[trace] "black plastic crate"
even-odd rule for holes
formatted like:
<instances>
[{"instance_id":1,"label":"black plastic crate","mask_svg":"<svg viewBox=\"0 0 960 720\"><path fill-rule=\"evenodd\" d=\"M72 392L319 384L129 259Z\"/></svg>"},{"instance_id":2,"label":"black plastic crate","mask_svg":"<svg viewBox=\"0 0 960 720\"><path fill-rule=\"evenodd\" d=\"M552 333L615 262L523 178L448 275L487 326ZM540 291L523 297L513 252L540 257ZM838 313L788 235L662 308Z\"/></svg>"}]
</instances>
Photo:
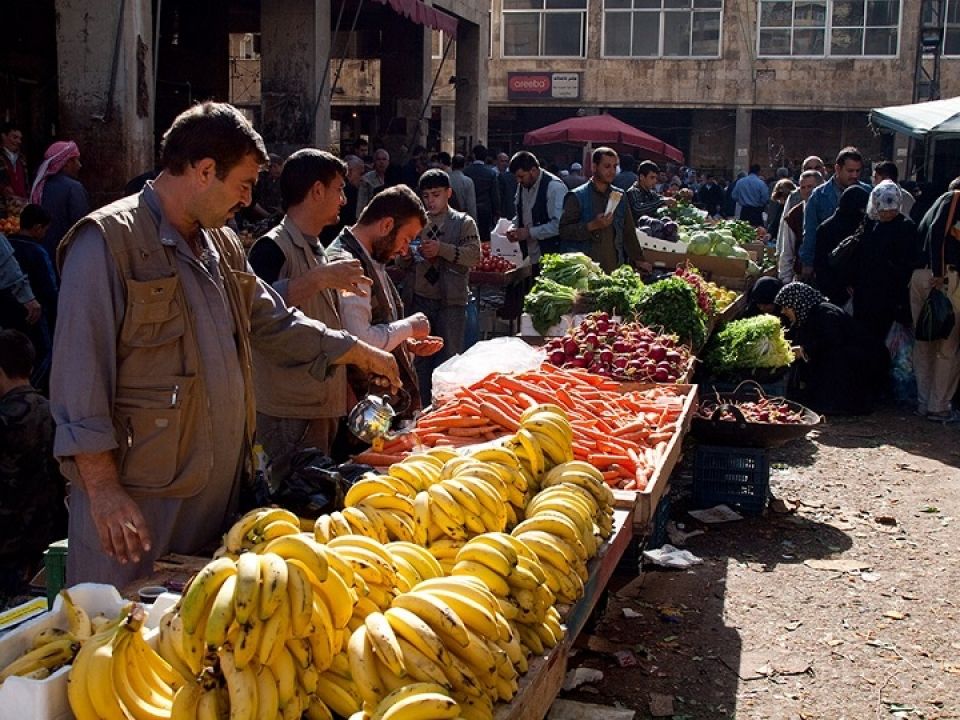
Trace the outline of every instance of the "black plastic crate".
<instances>
[{"instance_id":1,"label":"black plastic crate","mask_svg":"<svg viewBox=\"0 0 960 720\"><path fill-rule=\"evenodd\" d=\"M671 501L669 493L665 493L661 498L655 510L649 526L649 531L643 548L649 550L661 548L667 541L667 526L669 522L671 514Z\"/></svg>"},{"instance_id":2,"label":"black plastic crate","mask_svg":"<svg viewBox=\"0 0 960 720\"><path fill-rule=\"evenodd\" d=\"M693 491L693 503L698 508L708 508L721 504L725 504L745 515L761 515L765 509L769 490L769 464L766 450L760 449L700 445L697 449L694 468Z\"/></svg>"}]
</instances>

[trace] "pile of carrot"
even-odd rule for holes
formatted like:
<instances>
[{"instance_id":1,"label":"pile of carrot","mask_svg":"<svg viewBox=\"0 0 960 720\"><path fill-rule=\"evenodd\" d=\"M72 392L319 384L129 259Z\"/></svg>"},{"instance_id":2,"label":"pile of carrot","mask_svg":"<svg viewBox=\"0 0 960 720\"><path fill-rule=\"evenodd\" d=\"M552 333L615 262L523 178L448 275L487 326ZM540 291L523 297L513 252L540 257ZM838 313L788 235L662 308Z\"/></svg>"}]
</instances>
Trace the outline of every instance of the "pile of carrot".
<instances>
[{"instance_id":1,"label":"pile of carrot","mask_svg":"<svg viewBox=\"0 0 960 720\"><path fill-rule=\"evenodd\" d=\"M545 362L538 370L517 374L493 373L473 385L460 389L445 403L420 417L414 430L385 444L380 451L360 454L354 460L381 466L401 461L405 455L418 447L459 446L479 443L513 433L519 428L520 415L527 408L544 402L564 407L573 428L573 451L576 458L585 460L599 469L610 487L643 491L666 453L667 447L676 432L685 397L681 390L667 385L640 391L620 392L618 382L578 369L562 369Z\"/></svg>"}]
</instances>

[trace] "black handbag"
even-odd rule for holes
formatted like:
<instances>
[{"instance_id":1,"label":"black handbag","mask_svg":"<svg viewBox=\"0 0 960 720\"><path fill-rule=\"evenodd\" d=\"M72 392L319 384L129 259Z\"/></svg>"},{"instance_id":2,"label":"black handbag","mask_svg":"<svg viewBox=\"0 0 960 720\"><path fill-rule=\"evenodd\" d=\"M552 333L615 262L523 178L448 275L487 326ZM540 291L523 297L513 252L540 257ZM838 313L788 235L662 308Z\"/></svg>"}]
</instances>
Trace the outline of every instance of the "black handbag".
<instances>
[{"instance_id":1,"label":"black handbag","mask_svg":"<svg viewBox=\"0 0 960 720\"><path fill-rule=\"evenodd\" d=\"M829 264L832 269L837 270L842 270L849 266L852 261L862 239L864 228L862 224L853 234L847 237L842 241L830 252L829 259Z\"/></svg>"},{"instance_id":2,"label":"black handbag","mask_svg":"<svg viewBox=\"0 0 960 720\"><path fill-rule=\"evenodd\" d=\"M930 342L946 339L951 333L956 321L951 300L945 293L938 289L932 288L920 311L915 328L915 338L919 341Z\"/></svg>"}]
</instances>

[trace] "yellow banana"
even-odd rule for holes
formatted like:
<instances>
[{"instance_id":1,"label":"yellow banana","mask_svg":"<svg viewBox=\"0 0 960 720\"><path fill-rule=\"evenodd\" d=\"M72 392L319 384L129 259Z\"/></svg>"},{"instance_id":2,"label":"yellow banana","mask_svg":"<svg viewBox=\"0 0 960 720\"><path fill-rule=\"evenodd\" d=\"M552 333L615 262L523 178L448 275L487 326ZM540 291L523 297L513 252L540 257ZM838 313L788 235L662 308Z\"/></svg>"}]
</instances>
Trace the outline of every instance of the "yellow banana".
<instances>
[{"instance_id":1,"label":"yellow banana","mask_svg":"<svg viewBox=\"0 0 960 720\"><path fill-rule=\"evenodd\" d=\"M275 539L267 544L264 549L264 553L274 553L287 560L299 560L313 577L311 579L320 582L326 579L329 565L327 555L326 546L319 544L310 533L302 533L295 535L290 535ZM263 578L265 586L267 578Z\"/></svg>"},{"instance_id":2,"label":"yellow banana","mask_svg":"<svg viewBox=\"0 0 960 720\"><path fill-rule=\"evenodd\" d=\"M269 618L264 622L256 657L261 665L270 664L276 658L276 654L282 649L289 634L290 620L290 608L288 602L283 602Z\"/></svg>"},{"instance_id":3,"label":"yellow banana","mask_svg":"<svg viewBox=\"0 0 960 720\"><path fill-rule=\"evenodd\" d=\"M344 498L344 506L355 506L371 495L376 494L395 494L396 491L393 485L383 476L371 472L365 474L355 483L349 488Z\"/></svg>"},{"instance_id":4,"label":"yellow banana","mask_svg":"<svg viewBox=\"0 0 960 720\"><path fill-rule=\"evenodd\" d=\"M374 647L365 625L351 635L347 645L347 654L351 675L356 685L358 693L365 704L376 705L385 693L385 688L377 672L374 654Z\"/></svg>"},{"instance_id":5,"label":"yellow banana","mask_svg":"<svg viewBox=\"0 0 960 720\"><path fill-rule=\"evenodd\" d=\"M459 713L459 707L456 701L447 694L425 692L417 694L396 702L380 716L380 720L444 720L448 718L457 718Z\"/></svg>"},{"instance_id":6,"label":"yellow banana","mask_svg":"<svg viewBox=\"0 0 960 720\"><path fill-rule=\"evenodd\" d=\"M384 615L399 640L403 639L415 647L431 661L444 666L449 660L447 651L441 638L426 622L413 612L399 607L392 607L385 611Z\"/></svg>"},{"instance_id":7,"label":"yellow banana","mask_svg":"<svg viewBox=\"0 0 960 720\"><path fill-rule=\"evenodd\" d=\"M442 481L441 485L464 511L465 520L471 516L475 517L479 515L482 507L479 500L467 484L462 482L455 478Z\"/></svg>"},{"instance_id":8,"label":"yellow banana","mask_svg":"<svg viewBox=\"0 0 960 720\"><path fill-rule=\"evenodd\" d=\"M497 574L505 578L509 576L513 565L516 561L512 563L509 557L496 548L488 544L469 542L459 551L456 557L456 561L467 560L481 564ZM517 554L513 553L514 559Z\"/></svg>"},{"instance_id":9,"label":"yellow banana","mask_svg":"<svg viewBox=\"0 0 960 720\"><path fill-rule=\"evenodd\" d=\"M86 640L92 636L93 632L91 618L85 609L75 603L72 597L67 589L62 589L59 594L62 601L61 610L66 617L68 626L67 630L75 638L80 641Z\"/></svg>"},{"instance_id":10,"label":"yellow banana","mask_svg":"<svg viewBox=\"0 0 960 720\"><path fill-rule=\"evenodd\" d=\"M291 633L293 637L298 638L306 637L310 630L311 617L313 612L313 586L310 580L308 571L298 559L287 560L288 572L287 590L291 616Z\"/></svg>"},{"instance_id":11,"label":"yellow banana","mask_svg":"<svg viewBox=\"0 0 960 720\"><path fill-rule=\"evenodd\" d=\"M406 668L396 635L390 624L382 613L376 612L366 616L364 621L368 636L373 645L376 654L392 672L401 677L406 674Z\"/></svg>"},{"instance_id":12,"label":"yellow banana","mask_svg":"<svg viewBox=\"0 0 960 720\"><path fill-rule=\"evenodd\" d=\"M482 636L494 638L499 636L499 629L495 619L488 609L465 595L450 590L439 588L424 588L422 592L427 592L447 603L463 622L467 628Z\"/></svg>"},{"instance_id":13,"label":"yellow banana","mask_svg":"<svg viewBox=\"0 0 960 720\"><path fill-rule=\"evenodd\" d=\"M40 668L45 668L51 670L71 662L80 648L80 643L69 634L65 636L47 643L29 651L14 660L0 671L0 683L12 676L18 676L28 674Z\"/></svg>"},{"instance_id":14,"label":"yellow banana","mask_svg":"<svg viewBox=\"0 0 960 720\"><path fill-rule=\"evenodd\" d=\"M422 619L438 634L442 637L448 637L454 642L462 646L470 643L466 628L461 618L452 610L448 604L429 594L414 591L397 596L393 602L393 606L407 609Z\"/></svg>"},{"instance_id":15,"label":"yellow banana","mask_svg":"<svg viewBox=\"0 0 960 720\"><path fill-rule=\"evenodd\" d=\"M228 638L234 648L234 657L236 666L241 669L245 668L257 655L264 626L264 621L260 621L258 616L254 615L249 622L243 625L234 625L228 633Z\"/></svg>"},{"instance_id":16,"label":"yellow banana","mask_svg":"<svg viewBox=\"0 0 960 720\"><path fill-rule=\"evenodd\" d=\"M236 562L237 578L234 599L236 622L244 625L257 610L259 605L260 569L260 563L259 556L251 552L247 552L240 555Z\"/></svg>"},{"instance_id":17,"label":"yellow banana","mask_svg":"<svg viewBox=\"0 0 960 720\"><path fill-rule=\"evenodd\" d=\"M388 510L400 513L412 518L414 511L412 498L398 494L394 491L387 491L387 492L368 495L363 502L368 505L379 510Z\"/></svg>"},{"instance_id":18,"label":"yellow banana","mask_svg":"<svg viewBox=\"0 0 960 720\"><path fill-rule=\"evenodd\" d=\"M578 560L587 561L587 551L581 540L581 531L567 516L549 512L543 512L526 519L517 525L513 531L516 537L522 537L526 532L537 531L556 537L567 546Z\"/></svg>"},{"instance_id":19,"label":"yellow banana","mask_svg":"<svg viewBox=\"0 0 960 720\"><path fill-rule=\"evenodd\" d=\"M362 708L362 700L356 687L352 681L328 672L319 676L317 685L316 696L335 713L343 717L348 717Z\"/></svg>"},{"instance_id":20,"label":"yellow banana","mask_svg":"<svg viewBox=\"0 0 960 720\"><path fill-rule=\"evenodd\" d=\"M235 592L237 576L235 574L228 577L220 587L208 611L207 618L204 628L204 642L208 649L215 650L221 646L226 640L228 628L234 620L235 614Z\"/></svg>"},{"instance_id":21,"label":"yellow banana","mask_svg":"<svg viewBox=\"0 0 960 720\"><path fill-rule=\"evenodd\" d=\"M403 638L399 638L398 641L404 660L406 671L404 678L413 680L417 682L433 682L452 687L445 674L446 666L441 665L423 653L416 647ZM384 675L391 677L401 677L392 673L389 669L382 665L382 659L377 655L378 667L384 667L385 671ZM452 661L452 657L448 660Z\"/></svg>"},{"instance_id":22,"label":"yellow banana","mask_svg":"<svg viewBox=\"0 0 960 720\"><path fill-rule=\"evenodd\" d=\"M392 706L398 702L414 695L431 692L443 694L447 693L447 688L436 683L428 682L419 682L405 685L399 689L391 692L377 704L371 716L371 720L377 719ZM380 713L379 717L376 713Z\"/></svg>"},{"instance_id":23,"label":"yellow banana","mask_svg":"<svg viewBox=\"0 0 960 720\"><path fill-rule=\"evenodd\" d=\"M359 507L345 507L340 511L342 516L351 527L352 531L351 536L362 536L370 538L380 542L387 542L386 529L379 520L379 515L369 514Z\"/></svg>"},{"instance_id":24,"label":"yellow banana","mask_svg":"<svg viewBox=\"0 0 960 720\"><path fill-rule=\"evenodd\" d=\"M516 456L512 451L505 447L486 447L478 449L469 452L469 456L485 463L493 463L513 468L519 468L519 463Z\"/></svg>"},{"instance_id":25,"label":"yellow banana","mask_svg":"<svg viewBox=\"0 0 960 720\"><path fill-rule=\"evenodd\" d=\"M314 538L318 543L325 544L336 535L331 530L331 519L329 515L321 515L315 520L314 527Z\"/></svg>"},{"instance_id":26,"label":"yellow banana","mask_svg":"<svg viewBox=\"0 0 960 720\"><path fill-rule=\"evenodd\" d=\"M413 516L414 520L414 536L413 540L417 545L424 546L427 544L427 532L431 525L430 504L430 496L428 492L424 490L417 493L414 499L414 512Z\"/></svg>"},{"instance_id":27,"label":"yellow banana","mask_svg":"<svg viewBox=\"0 0 960 720\"><path fill-rule=\"evenodd\" d=\"M209 607L220 588L227 578L237 573L235 561L227 557L223 557L210 562L194 577L182 598L180 602L180 611L185 635L191 635L195 633L201 621L205 620Z\"/></svg>"},{"instance_id":28,"label":"yellow banana","mask_svg":"<svg viewBox=\"0 0 960 720\"><path fill-rule=\"evenodd\" d=\"M326 669L331 663L335 654L334 642L338 632L333 626L333 621L330 610L321 600L315 598L312 607L312 615L311 624L313 631L307 636L312 648L313 664L321 671Z\"/></svg>"},{"instance_id":29,"label":"yellow banana","mask_svg":"<svg viewBox=\"0 0 960 720\"><path fill-rule=\"evenodd\" d=\"M269 665L269 669L276 680L278 701L281 708L285 708L297 695L297 679L295 661L285 645Z\"/></svg>"},{"instance_id":30,"label":"yellow banana","mask_svg":"<svg viewBox=\"0 0 960 720\"><path fill-rule=\"evenodd\" d=\"M396 511L386 510L372 510L382 522L386 529L388 539L409 542L413 540L414 536L414 521L411 515L407 515ZM370 508L366 508L367 513L371 512Z\"/></svg>"},{"instance_id":31,"label":"yellow banana","mask_svg":"<svg viewBox=\"0 0 960 720\"><path fill-rule=\"evenodd\" d=\"M445 577L432 579L421 582L414 590L441 590L459 595L470 599L479 605L489 614L494 615L500 610L497 601L497 596L491 592L482 579L468 575L454 575Z\"/></svg>"},{"instance_id":32,"label":"yellow banana","mask_svg":"<svg viewBox=\"0 0 960 720\"><path fill-rule=\"evenodd\" d=\"M339 629L346 627L347 622L352 614L355 598L340 572L331 565L326 580L314 585L315 595L320 595L319 600L323 602L329 610L334 628ZM330 558L336 555L331 552Z\"/></svg>"},{"instance_id":33,"label":"yellow banana","mask_svg":"<svg viewBox=\"0 0 960 720\"><path fill-rule=\"evenodd\" d=\"M442 569L434 556L424 547L408 542L392 542L386 546L392 556L402 558L412 565L422 580L434 577L441 577L443 573Z\"/></svg>"},{"instance_id":34,"label":"yellow banana","mask_svg":"<svg viewBox=\"0 0 960 720\"><path fill-rule=\"evenodd\" d=\"M248 512L234 523L223 537L223 546L227 552L234 554L239 554L243 550L247 540L247 536L256 526L259 520L266 515L269 510L268 508L258 508Z\"/></svg>"},{"instance_id":35,"label":"yellow banana","mask_svg":"<svg viewBox=\"0 0 960 720\"><path fill-rule=\"evenodd\" d=\"M41 631L31 640L30 650L36 649L50 642L68 637L73 635L67 630L56 627L50 627Z\"/></svg>"},{"instance_id":36,"label":"yellow banana","mask_svg":"<svg viewBox=\"0 0 960 720\"><path fill-rule=\"evenodd\" d=\"M487 566L471 560L457 560L451 574L458 575L472 576L481 579L490 591L499 596L508 596L510 593L510 589L505 577L492 570Z\"/></svg>"},{"instance_id":37,"label":"yellow banana","mask_svg":"<svg viewBox=\"0 0 960 720\"><path fill-rule=\"evenodd\" d=\"M287 602L288 567L284 558L274 552L265 552L259 555L261 584L258 602L257 614L260 620L265 621L274 616L278 608Z\"/></svg>"},{"instance_id":38,"label":"yellow banana","mask_svg":"<svg viewBox=\"0 0 960 720\"><path fill-rule=\"evenodd\" d=\"M316 698L312 698L304 711L304 716L309 720L334 720L330 710L323 702ZM353 717L357 714L355 713L349 717Z\"/></svg>"},{"instance_id":39,"label":"yellow banana","mask_svg":"<svg viewBox=\"0 0 960 720\"><path fill-rule=\"evenodd\" d=\"M256 673L250 665L242 670L236 667L232 650L223 647L219 653L220 667L226 681L229 698L230 714L231 720L255 720L258 704L258 682Z\"/></svg>"},{"instance_id":40,"label":"yellow banana","mask_svg":"<svg viewBox=\"0 0 960 720\"><path fill-rule=\"evenodd\" d=\"M170 720L196 720L198 712L198 707L200 699L204 691L202 686L194 680L182 686L176 693L171 708ZM83 720L85 719L75 713L78 720Z\"/></svg>"},{"instance_id":41,"label":"yellow banana","mask_svg":"<svg viewBox=\"0 0 960 720\"><path fill-rule=\"evenodd\" d=\"M135 633L140 630L124 630L120 631L119 636L114 645L114 651L111 667L114 692L127 715L137 720L164 720L172 714L173 691L170 687L156 682L151 684L142 673L143 668L132 655L131 642Z\"/></svg>"},{"instance_id":42,"label":"yellow banana","mask_svg":"<svg viewBox=\"0 0 960 720\"><path fill-rule=\"evenodd\" d=\"M257 696L257 711L255 715L255 720L275 720L281 715L281 708L279 700L279 693L278 682L269 666L261 666L256 672Z\"/></svg>"}]
</instances>

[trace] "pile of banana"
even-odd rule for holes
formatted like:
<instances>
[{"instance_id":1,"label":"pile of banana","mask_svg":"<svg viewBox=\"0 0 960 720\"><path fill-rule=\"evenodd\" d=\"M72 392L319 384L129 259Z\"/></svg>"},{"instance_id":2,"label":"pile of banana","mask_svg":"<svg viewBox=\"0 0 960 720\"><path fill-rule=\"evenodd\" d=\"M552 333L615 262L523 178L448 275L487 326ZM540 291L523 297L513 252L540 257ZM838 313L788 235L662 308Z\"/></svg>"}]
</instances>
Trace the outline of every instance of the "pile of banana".
<instances>
[{"instance_id":1,"label":"pile of banana","mask_svg":"<svg viewBox=\"0 0 960 720\"><path fill-rule=\"evenodd\" d=\"M52 626L37 633L24 653L13 660L0 670L0 686L9 677L16 676L39 680L46 678L63 666L71 663L84 642L96 633L102 630L110 623L110 619L103 616L90 617L84 609L75 603L67 590L60 590L61 611L66 620L66 628Z\"/></svg>"},{"instance_id":2,"label":"pile of banana","mask_svg":"<svg viewBox=\"0 0 960 720\"><path fill-rule=\"evenodd\" d=\"M526 670L526 657L512 629L500 611L497 599L479 579L467 577L447 577L426 580L396 597L386 612L370 614L350 638L347 649L351 673L362 701L363 717L377 717L386 705L392 707L398 696L387 702L391 694L401 690L412 682L425 684L423 694L449 696L455 703L433 697L420 698L426 706L435 707L440 714L422 714L417 717L439 717L492 718L494 702L511 700L517 689L518 672ZM398 718L416 716L400 709L415 704L411 701L393 711Z\"/></svg>"},{"instance_id":3,"label":"pile of banana","mask_svg":"<svg viewBox=\"0 0 960 720\"><path fill-rule=\"evenodd\" d=\"M560 406L549 404L539 404L525 410L520 416L520 427L514 436L506 441L505 446L515 453L526 471L536 480L554 466L573 459L572 438L572 430L565 412Z\"/></svg>"},{"instance_id":4,"label":"pile of banana","mask_svg":"<svg viewBox=\"0 0 960 720\"><path fill-rule=\"evenodd\" d=\"M102 630L85 641L73 662L69 675L67 692L71 709L77 720L91 720L106 718L127 718L131 720L152 720L156 718L174 717L175 692L186 685L186 680L149 645L144 637L142 626L147 614L141 606L133 604L129 610L108 623Z\"/></svg>"},{"instance_id":5,"label":"pile of banana","mask_svg":"<svg viewBox=\"0 0 960 720\"><path fill-rule=\"evenodd\" d=\"M526 507L526 519L513 528L511 534L535 553L546 580L547 586L561 603L572 604L583 594L583 584L588 578L587 561L596 555L602 538L608 537L612 531L612 493L596 468L582 461L571 461L554 466L543 479L542 488Z\"/></svg>"}]
</instances>

